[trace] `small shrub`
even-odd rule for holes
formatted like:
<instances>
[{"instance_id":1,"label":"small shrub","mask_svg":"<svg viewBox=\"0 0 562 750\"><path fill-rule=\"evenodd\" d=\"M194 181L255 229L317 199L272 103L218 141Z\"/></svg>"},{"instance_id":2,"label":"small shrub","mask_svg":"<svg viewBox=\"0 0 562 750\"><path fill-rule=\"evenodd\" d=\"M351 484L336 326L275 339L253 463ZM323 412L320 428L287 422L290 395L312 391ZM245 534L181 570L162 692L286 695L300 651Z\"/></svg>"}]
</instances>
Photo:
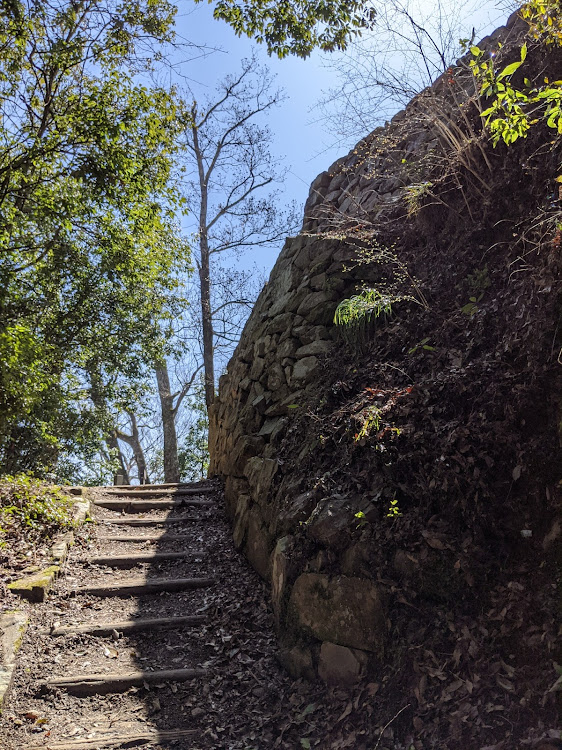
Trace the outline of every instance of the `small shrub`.
<instances>
[{"instance_id":1,"label":"small shrub","mask_svg":"<svg viewBox=\"0 0 562 750\"><path fill-rule=\"evenodd\" d=\"M367 341L375 323L390 316L396 303L405 301L420 304L425 310L430 308L420 288L418 280L411 275L405 263L400 260L394 246L386 247L380 245L375 239L363 236L360 244L347 243L356 253L355 265L343 270L361 266L380 267L381 277L376 287L365 288L357 294L340 302L334 314L334 322L347 342L351 344L359 345Z\"/></svg>"},{"instance_id":2,"label":"small shrub","mask_svg":"<svg viewBox=\"0 0 562 750\"><path fill-rule=\"evenodd\" d=\"M390 503L386 517L393 519L400 517L403 515L399 508L397 499L393 498Z\"/></svg>"},{"instance_id":3,"label":"small shrub","mask_svg":"<svg viewBox=\"0 0 562 750\"><path fill-rule=\"evenodd\" d=\"M74 500L63 493L59 488L37 480L25 474L14 476L7 476L0 479L0 541L4 547L9 539L24 540L29 543L34 543L51 536L58 531L72 527L73 523L70 511Z\"/></svg>"},{"instance_id":4,"label":"small shrub","mask_svg":"<svg viewBox=\"0 0 562 750\"><path fill-rule=\"evenodd\" d=\"M390 315L392 311L392 304L400 299L382 293L375 289L365 289L360 293L348 299L343 300L338 306L335 313L334 319L335 325L346 326L356 326L373 318L385 317Z\"/></svg>"},{"instance_id":5,"label":"small shrub","mask_svg":"<svg viewBox=\"0 0 562 750\"><path fill-rule=\"evenodd\" d=\"M542 120L551 128L562 134L562 80L551 81L527 62L527 43L521 46L519 59L498 70L493 54L489 59L483 50L474 45L470 48L474 58L470 65L483 97L492 99L491 105L481 113L490 132L494 147L501 139L508 146L520 138L525 138L532 126ZM558 0L531 0L522 6L521 14L529 24L529 36L531 40L546 47L562 47L562 16ZM520 69L523 74L523 85L513 86L512 78ZM525 74L535 77L531 81Z\"/></svg>"},{"instance_id":6,"label":"small shrub","mask_svg":"<svg viewBox=\"0 0 562 750\"><path fill-rule=\"evenodd\" d=\"M367 437L374 431L375 433L380 430L381 424L380 409L375 406L371 406L366 411L365 417L360 429L354 436L354 442L358 442Z\"/></svg>"}]
</instances>

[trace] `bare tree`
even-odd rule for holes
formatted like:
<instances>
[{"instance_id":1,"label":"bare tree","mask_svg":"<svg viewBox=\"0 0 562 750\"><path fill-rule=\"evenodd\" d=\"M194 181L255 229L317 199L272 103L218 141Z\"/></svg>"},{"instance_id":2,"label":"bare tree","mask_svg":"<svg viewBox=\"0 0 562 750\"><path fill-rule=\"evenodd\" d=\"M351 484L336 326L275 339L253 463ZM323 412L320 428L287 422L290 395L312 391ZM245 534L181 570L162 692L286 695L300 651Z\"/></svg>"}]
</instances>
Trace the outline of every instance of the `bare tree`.
<instances>
[{"instance_id":1,"label":"bare tree","mask_svg":"<svg viewBox=\"0 0 562 750\"><path fill-rule=\"evenodd\" d=\"M178 426L182 405L186 399L191 402L200 371L204 372L205 403L208 410L215 398L215 372L230 355L263 282L262 273L237 267L245 251L278 243L296 226L294 206L285 211L279 210L279 190L271 189L284 178L270 151L272 136L264 121L268 113L283 99L280 91L274 88L272 75L253 58L242 62L239 73L225 78L217 87L217 95L198 102L189 91L189 117L186 122L183 141L182 188L188 217L193 217L196 276L183 278L180 294L191 302L174 322L174 340L183 354L160 361L154 367L161 416L163 473L165 482L178 482L180 478L180 463L178 455ZM141 440L137 429L137 450L134 445L135 431L130 435L119 435L132 449L136 462Z\"/></svg>"},{"instance_id":2,"label":"bare tree","mask_svg":"<svg viewBox=\"0 0 562 750\"><path fill-rule=\"evenodd\" d=\"M336 135L343 141L356 140L390 117L452 65L462 53L462 49L479 33L474 23L488 24L499 20L505 14L487 0L469 0L463 4L450 0L438 0L431 4L418 0L390 0L379 6L373 30L352 43L347 52L326 63L338 76L339 84L325 93L318 107Z\"/></svg>"},{"instance_id":3,"label":"bare tree","mask_svg":"<svg viewBox=\"0 0 562 750\"><path fill-rule=\"evenodd\" d=\"M147 470L147 464L141 442L138 424L136 416L132 410L127 410L127 414L130 420L131 434L129 435L117 428L115 431L115 437L123 441L129 445L132 450L135 463L137 468L138 480L140 484L146 484L151 482Z\"/></svg>"},{"instance_id":4,"label":"bare tree","mask_svg":"<svg viewBox=\"0 0 562 750\"><path fill-rule=\"evenodd\" d=\"M176 427L176 419L182 402L189 393L202 366L198 365L189 378L177 393L172 392L168 367L166 363L160 363L155 370L161 409L163 434L163 458L164 478L165 482L175 483L180 481L180 469L178 457L178 445Z\"/></svg>"},{"instance_id":5,"label":"bare tree","mask_svg":"<svg viewBox=\"0 0 562 750\"><path fill-rule=\"evenodd\" d=\"M278 210L278 194L275 190L264 195L264 191L282 178L270 153L271 133L262 122L265 115L281 101L281 92L273 87L273 79L267 68L260 67L254 57L243 61L239 73L225 78L217 88L217 98L200 103L194 99L190 109L191 117L185 131L186 179L184 183L184 194L188 209L198 218L197 234L198 250L196 261L199 283L202 349L205 381L205 400L208 409L215 399L215 348L220 331L216 329L219 318L233 320L232 310L237 306L248 306L247 296L228 298L219 294L217 257L222 254L240 254L246 250L276 243L288 233L294 223L293 212L283 213ZM222 327L222 335L232 337L235 333Z\"/></svg>"}]
</instances>

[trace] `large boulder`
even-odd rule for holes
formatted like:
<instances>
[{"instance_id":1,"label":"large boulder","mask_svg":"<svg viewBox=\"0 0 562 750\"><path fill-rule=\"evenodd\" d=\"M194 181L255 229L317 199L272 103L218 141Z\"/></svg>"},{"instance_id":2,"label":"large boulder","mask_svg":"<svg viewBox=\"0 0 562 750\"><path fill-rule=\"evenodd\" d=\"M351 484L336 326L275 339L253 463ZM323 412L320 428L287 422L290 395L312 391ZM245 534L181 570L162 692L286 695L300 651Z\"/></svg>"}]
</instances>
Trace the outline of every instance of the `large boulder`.
<instances>
[{"instance_id":1,"label":"large boulder","mask_svg":"<svg viewBox=\"0 0 562 750\"><path fill-rule=\"evenodd\" d=\"M307 356L297 361L293 369L291 379L291 384L298 384L300 385L305 384L311 381L317 372L319 364L318 358L314 356Z\"/></svg>"},{"instance_id":2,"label":"large boulder","mask_svg":"<svg viewBox=\"0 0 562 750\"><path fill-rule=\"evenodd\" d=\"M323 681L330 685L345 685L349 686L355 683L362 677L369 658L365 652L325 641L321 646L318 664L318 674Z\"/></svg>"},{"instance_id":3,"label":"large boulder","mask_svg":"<svg viewBox=\"0 0 562 750\"><path fill-rule=\"evenodd\" d=\"M282 665L294 679L304 678L310 680L315 679L316 675L313 659L310 649L305 646L299 645L295 645L290 648L281 648L278 657Z\"/></svg>"},{"instance_id":4,"label":"large boulder","mask_svg":"<svg viewBox=\"0 0 562 750\"><path fill-rule=\"evenodd\" d=\"M338 548L347 544L351 531L355 529L356 521L354 514L354 510L347 497L340 494L336 494L319 502L307 523L307 533L310 538L328 547Z\"/></svg>"},{"instance_id":5,"label":"large boulder","mask_svg":"<svg viewBox=\"0 0 562 750\"><path fill-rule=\"evenodd\" d=\"M252 457L246 464L244 472L249 484L252 496L255 502L260 503L264 503L267 497L274 477L278 469L278 462L274 459Z\"/></svg>"},{"instance_id":6,"label":"large boulder","mask_svg":"<svg viewBox=\"0 0 562 750\"><path fill-rule=\"evenodd\" d=\"M304 573L297 578L291 592L288 608L288 620L293 622L297 629L320 640L371 652L383 656L386 632L386 619L382 598L376 585L370 580L357 577L347 577L343 576L332 578L325 574L315 573Z\"/></svg>"}]
</instances>

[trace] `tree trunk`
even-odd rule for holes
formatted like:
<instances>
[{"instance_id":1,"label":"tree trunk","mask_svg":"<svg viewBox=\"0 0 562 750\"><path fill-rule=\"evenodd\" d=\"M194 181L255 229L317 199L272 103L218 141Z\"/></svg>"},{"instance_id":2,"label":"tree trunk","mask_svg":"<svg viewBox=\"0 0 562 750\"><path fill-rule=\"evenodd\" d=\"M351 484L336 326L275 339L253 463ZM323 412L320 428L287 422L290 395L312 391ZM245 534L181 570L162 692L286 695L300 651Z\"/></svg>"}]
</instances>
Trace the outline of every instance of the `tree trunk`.
<instances>
[{"instance_id":1,"label":"tree trunk","mask_svg":"<svg viewBox=\"0 0 562 750\"><path fill-rule=\"evenodd\" d=\"M146 484L150 482L146 466L146 461L140 440L139 432L135 414L127 409L127 411L131 424L131 435L127 435L117 430L117 437L125 441L130 446L133 451L134 458L137 468L139 484Z\"/></svg>"},{"instance_id":2,"label":"tree trunk","mask_svg":"<svg viewBox=\"0 0 562 750\"><path fill-rule=\"evenodd\" d=\"M120 469L114 476L114 485L130 485L130 478L126 468L123 455L120 449L116 431L114 431L106 437L106 441L111 456L116 456L119 462ZM119 481L119 476L122 476L122 482Z\"/></svg>"},{"instance_id":3,"label":"tree trunk","mask_svg":"<svg viewBox=\"0 0 562 750\"><path fill-rule=\"evenodd\" d=\"M125 465L124 458L119 446L116 429L103 436L108 447L110 459L117 458L119 462L120 470L115 474L113 479L114 485L120 484L118 479L121 474L123 480L121 484L130 485L130 480L129 475ZM87 369L90 379L90 396L96 410L102 414L106 411L105 397L103 391L103 386L96 362L91 361Z\"/></svg>"},{"instance_id":4,"label":"tree trunk","mask_svg":"<svg viewBox=\"0 0 562 750\"><path fill-rule=\"evenodd\" d=\"M199 235L200 253L199 274L200 282L202 321L205 399L208 411L214 401L215 395L213 322L212 317L210 271L210 252L208 242L208 225L207 221L208 207L208 173L206 176L203 160L203 155L200 147L198 134L196 104L194 103L192 110L193 123L192 128L193 148L196 156L198 168L200 195Z\"/></svg>"},{"instance_id":5,"label":"tree trunk","mask_svg":"<svg viewBox=\"0 0 562 750\"><path fill-rule=\"evenodd\" d=\"M201 265L199 270L201 293L202 322L203 344L203 351L205 391L205 398L207 409L209 409L215 398L214 354L213 347L213 330L211 304L210 273L209 255L206 237L201 236L200 240L201 250Z\"/></svg>"},{"instance_id":6,"label":"tree trunk","mask_svg":"<svg viewBox=\"0 0 562 750\"><path fill-rule=\"evenodd\" d=\"M180 477L174 407L170 386L169 373L166 365L160 365L155 368L161 407L163 428L164 472L164 481L167 483L176 483L180 481Z\"/></svg>"}]
</instances>

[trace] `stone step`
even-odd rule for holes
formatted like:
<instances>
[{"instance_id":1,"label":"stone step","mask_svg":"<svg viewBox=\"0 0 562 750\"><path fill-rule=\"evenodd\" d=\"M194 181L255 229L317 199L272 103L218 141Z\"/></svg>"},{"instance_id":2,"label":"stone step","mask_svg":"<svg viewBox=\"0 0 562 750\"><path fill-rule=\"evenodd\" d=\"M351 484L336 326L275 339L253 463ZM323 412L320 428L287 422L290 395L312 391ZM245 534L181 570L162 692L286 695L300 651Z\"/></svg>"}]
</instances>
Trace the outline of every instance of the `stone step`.
<instances>
[{"instance_id":1,"label":"stone step","mask_svg":"<svg viewBox=\"0 0 562 750\"><path fill-rule=\"evenodd\" d=\"M29 613L22 610L14 610L0 613L0 714L3 708L6 697L11 687L16 667L16 658L29 622Z\"/></svg>"},{"instance_id":2,"label":"stone step","mask_svg":"<svg viewBox=\"0 0 562 750\"><path fill-rule=\"evenodd\" d=\"M190 738L200 733L200 730L158 730L154 731L147 729L146 731L117 734L110 736L99 736L94 738L77 740L66 742L27 746L22 750L118 750L122 748L130 748L141 745L157 745L168 742L173 742L175 747L181 747L176 744L178 740ZM186 744L182 744L181 748L186 748Z\"/></svg>"},{"instance_id":3,"label":"stone step","mask_svg":"<svg viewBox=\"0 0 562 750\"><path fill-rule=\"evenodd\" d=\"M153 510L167 510L178 509L184 507L216 507L212 501L194 499L158 500L137 500L125 498L121 499L96 499L93 505L116 511L120 510L132 513L138 513Z\"/></svg>"},{"instance_id":4,"label":"stone step","mask_svg":"<svg viewBox=\"0 0 562 750\"><path fill-rule=\"evenodd\" d=\"M121 535L100 535L98 534L96 538L98 542L130 542L137 543L148 542L152 543L163 542L182 542L189 543L192 541L192 537L183 535L171 534L165 532L155 535Z\"/></svg>"},{"instance_id":5,"label":"stone step","mask_svg":"<svg viewBox=\"0 0 562 750\"><path fill-rule=\"evenodd\" d=\"M166 526L176 525L185 522L199 522L211 519L192 516L178 516L161 519L153 517L139 519L105 519L98 521L98 525L118 525L135 527Z\"/></svg>"},{"instance_id":6,"label":"stone step","mask_svg":"<svg viewBox=\"0 0 562 750\"><path fill-rule=\"evenodd\" d=\"M174 561L187 560L191 559L195 556L201 556L205 553L200 552L159 552L106 556L99 556L87 558L79 561L80 562L95 565L112 567L124 569L134 567L139 564L148 563L158 563L168 561Z\"/></svg>"},{"instance_id":7,"label":"stone step","mask_svg":"<svg viewBox=\"0 0 562 750\"><path fill-rule=\"evenodd\" d=\"M79 634L88 634L96 636L110 635L113 631L124 633L148 630L158 630L166 628L180 628L203 624L207 619L205 615L188 615L163 618L142 619L142 618L101 623L93 623L81 625L60 626L50 630L43 630L42 634L54 637Z\"/></svg>"},{"instance_id":8,"label":"stone step","mask_svg":"<svg viewBox=\"0 0 562 750\"><path fill-rule=\"evenodd\" d=\"M69 596L87 595L101 597L122 597L151 595L163 592L175 592L209 587L215 584L215 580L210 578L168 579L155 579L138 578L134 579L126 579L116 584L98 584L76 587Z\"/></svg>"},{"instance_id":9,"label":"stone step","mask_svg":"<svg viewBox=\"0 0 562 750\"><path fill-rule=\"evenodd\" d=\"M187 669L161 670L148 672L139 671L123 674L119 673L87 674L71 677L52 678L38 683L38 687L41 692L54 689L64 690L69 693L76 696L104 695L110 693L116 693L123 692L133 687L141 687L144 683L151 684L168 681L173 682L182 682L207 675L207 670L199 668L191 668Z\"/></svg>"}]
</instances>

